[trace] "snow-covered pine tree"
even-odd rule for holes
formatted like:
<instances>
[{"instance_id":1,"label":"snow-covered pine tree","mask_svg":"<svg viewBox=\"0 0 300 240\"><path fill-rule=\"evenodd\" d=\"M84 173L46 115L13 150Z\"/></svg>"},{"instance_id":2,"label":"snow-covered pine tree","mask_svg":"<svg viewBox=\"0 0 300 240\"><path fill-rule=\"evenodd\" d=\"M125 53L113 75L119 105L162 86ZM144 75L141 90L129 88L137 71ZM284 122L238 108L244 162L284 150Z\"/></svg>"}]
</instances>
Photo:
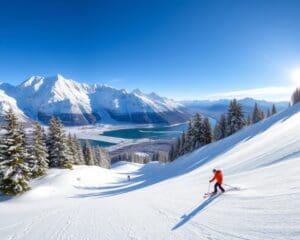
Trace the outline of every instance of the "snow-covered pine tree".
<instances>
[{"instance_id":1,"label":"snow-covered pine tree","mask_svg":"<svg viewBox=\"0 0 300 240\"><path fill-rule=\"evenodd\" d=\"M175 149L175 143L171 145L169 152L169 160L172 161L176 158Z\"/></svg>"},{"instance_id":2,"label":"snow-covered pine tree","mask_svg":"<svg viewBox=\"0 0 300 240\"><path fill-rule=\"evenodd\" d=\"M260 109L259 108L257 104L258 103L255 103L252 114L252 123L254 124L262 120L263 118L264 120L264 112Z\"/></svg>"},{"instance_id":3,"label":"snow-covered pine tree","mask_svg":"<svg viewBox=\"0 0 300 240\"><path fill-rule=\"evenodd\" d=\"M111 167L112 163L111 158L108 151L102 148L100 148L101 154L101 158L100 167L107 168L107 169L111 169Z\"/></svg>"},{"instance_id":4,"label":"snow-covered pine tree","mask_svg":"<svg viewBox=\"0 0 300 240\"><path fill-rule=\"evenodd\" d=\"M105 149L98 146L96 146L95 149L95 158L98 166L109 169L111 168L111 159L108 153Z\"/></svg>"},{"instance_id":5,"label":"snow-covered pine tree","mask_svg":"<svg viewBox=\"0 0 300 240\"><path fill-rule=\"evenodd\" d=\"M261 120L265 119L265 115L264 111L261 110L260 113L260 120Z\"/></svg>"},{"instance_id":6,"label":"snow-covered pine tree","mask_svg":"<svg viewBox=\"0 0 300 240\"><path fill-rule=\"evenodd\" d=\"M62 123L61 123L60 119L56 119L55 117L52 117L50 121L49 132L48 144L49 148L49 167L67 168L71 169L72 167L72 160L70 156L70 152L68 147L66 135L65 135Z\"/></svg>"},{"instance_id":7,"label":"snow-covered pine tree","mask_svg":"<svg viewBox=\"0 0 300 240\"><path fill-rule=\"evenodd\" d=\"M252 122L250 114L247 115L246 125L248 126L252 124Z\"/></svg>"},{"instance_id":8,"label":"snow-covered pine tree","mask_svg":"<svg viewBox=\"0 0 300 240\"><path fill-rule=\"evenodd\" d=\"M194 136L194 140L195 148L199 147L199 146L203 145L204 140L203 142L202 125L202 119L200 114L198 113L196 113L193 120Z\"/></svg>"},{"instance_id":9,"label":"snow-covered pine tree","mask_svg":"<svg viewBox=\"0 0 300 240\"><path fill-rule=\"evenodd\" d=\"M184 131L180 137L180 141L179 156L180 156L184 154L185 154L185 148L186 144L185 146L186 135Z\"/></svg>"},{"instance_id":10,"label":"snow-covered pine tree","mask_svg":"<svg viewBox=\"0 0 300 240\"><path fill-rule=\"evenodd\" d=\"M271 115L271 113L270 109L267 109L267 112L266 115L268 119Z\"/></svg>"},{"instance_id":11,"label":"snow-covered pine tree","mask_svg":"<svg viewBox=\"0 0 300 240\"><path fill-rule=\"evenodd\" d=\"M299 102L300 102L300 88L297 88L292 95L291 101L292 103L292 105L294 105Z\"/></svg>"},{"instance_id":12,"label":"snow-covered pine tree","mask_svg":"<svg viewBox=\"0 0 300 240\"><path fill-rule=\"evenodd\" d=\"M55 117L52 117L50 120L49 127L49 131L47 141L48 150L49 162L49 167L59 167L59 147L60 141L58 138L58 129L57 122Z\"/></svg>"},{"instance_id":13,"label":"snow-covered pine tree","mask_svg":"<svg viewBox=\"0 0 300 240\"><path fill-rule=\"evenodd\" d=\"M27 141L26 137L27 138L24 125L23 124L19 124L19 131L22 137L22 146L24 149L24 156L23 156L26 162L27 158L28 160L29 155L28 150Z\"/></svg>"},{"instance_id":14,"label":"snow-covered pine tree","mask_svg":"<svg viewBox=\"0 0 300 240\"><path fill-rule=\"evenodd\" d=\"M165 163L169 162L169 156L167 152L157 150L159 151L157 151L158 159L159 163Z\"/></svg>"},{"instance_id":15,"label":"snow-covered pine tree","mask_svg":"<svg viewBox=\"0 0 300 240\"><path fill-rule=\"evenodd\" d=\"M95 146L97 147L94 147L94 155L95 153L94 163L96 166L100 166L101 164L101 158L102 158L101 154L101 150L99 146Z\"/></svg>"},{"instance_id":16,"label":"snow-covered pine tree","mask_svg":"<svg viewBox=\"0 0 300 240\"><path fill-rule=\"evenodd\" d=\"M175 143L174 144L174 158L173 160L180 156L180 152L181 148L180 150L181 144L181 136L178 136Z\"/></svg>"},{"instance_id":17,"label":"snow-covered pine tree","mask_svg":"<svg viewBox=\"0 0 300 240\"><path fill-rule=\"evenodd\" d=\"M219 120L215 126L214 131L214 138L216 141L224 138L227 136L227 123L225 114L223 114L221 115Z\"/></svg>"},{"instance_id":18,"label":"snow-covered pine tree","mask_svg":"<svg viewBox=\"0 0 300 240\"><path fill-rule=\"evenodd\" d=\"M3 127L4 131L3 137L1 141L0 150L0 191L7 195L17 195L26 191L30 188L29 185L29 169L25 161L26 151L25 153L23 136L17 123L17 119L11 108L5 115L5 123Z\"/></svg>"},{"instance_id":19,"label":"snow-covered pine tree","mask_svg":"<svg viewBox=\"0 0 300 240\"><path fill-rule=\"evenodd\" d=\"M271 115L273 115L277 113L277 110L275 104L272 105Z\"/></svg>"},{"instance_id":20,"label":"snow-covered pine tree","mask_svg":"<svg viewBox=\"0 0 300 240\"><path fill-rule=\"evenodd\" d=\"M76 159L75 164L84 165L85 163L84 159L81 145L79 140L76 136L75 134L73 137L74 145L75 143Z\"/></svg>"},{"instance_id":21,"label":"snow-covered pine tree","mask_svg":"<svg viewBox=\"0 0 300 240\"><path fill-rule=\"evenodd\" d=\"M194 149L195 145L194 130L193 125L191 119L188 124L188 128L186 132L185 139L186 137L185 141L184 150L185 153L192 151Z\"/></svg>"},{"instance_id":22,"label":"snow-covered pine tree","mask_svg":"<svg viewBox=\"0 0 300 240\"><path fill-rule=\"evenodd\" d=\"M86 165L95 165L95 161L94 152L92 147L89 141L87 140L86 140L83 146L83 154L85 161Z\"/></svg>"},{"instance_id":23,"label":"snow-covered pine tree","mask_svg":"<svg viewBox=\"0 0 300 240\"><path fill-rule=\"evenodd\" d=\"M37 121L34 125L34 129L32 139L32 145L29 152L29 161L28 159L30 169L31 177L34 177L33 178L45 175L48 169L49 165L48 154L48 150L45 141L44 136L44 132L41 126Z\"/></svg>"},{"instance_id":24,"label":"snow-covered pine tree","mask_svg":"<svg viewBox=\"0 0 300 240\"><path fill-rule=\"evenodd\" d=\"M203 121L202 128L203 130L202 131L204 143L205 144L203 145L208 144L212 142L212 131L210 123L208 118L206 116Z\"/></svg>"},{"instance_id":25,"label":"snow-covered pine tree","mask_svg":"<svg viewBox=\"0 0 300 240\"><path fill-rule=\"evenodd\" d=\"M230 103L228 110L227 116L228 130L228 135L231 135L243 128L245 126L245 122L244 115L241 104L235 99L233 99Z\"/></svg>"},{"instance_id":26,"label":"snow-covered pine tree","mask_svg":"<svg viewBox=\"0 0 300 240\"><path fill-rule=\"evenodd\" d=\"M67 143L69 151L70 156L70 160L71 159L73 164L78 164L77 160L76 151L76 145L74 139L70 133L69 132L67 139Z\"/></svg>"}]
</instances>

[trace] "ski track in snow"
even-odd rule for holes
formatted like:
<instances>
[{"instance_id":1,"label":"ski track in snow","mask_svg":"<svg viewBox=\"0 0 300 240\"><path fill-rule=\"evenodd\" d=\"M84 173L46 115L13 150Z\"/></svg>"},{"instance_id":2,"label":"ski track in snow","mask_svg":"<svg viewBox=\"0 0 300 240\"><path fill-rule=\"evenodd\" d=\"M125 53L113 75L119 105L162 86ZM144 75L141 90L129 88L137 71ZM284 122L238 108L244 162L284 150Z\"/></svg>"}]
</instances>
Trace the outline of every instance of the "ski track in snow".
<instances>
[{"instance_id":1,"label":"ski track in snow","mask_svg":"<svg viewBox=\"0 0 300 240\"><path fill-rule=\"evenodd\" d=\"M177 239L192 240L296 240L300 239L300 158L299 154L300 142L299 130L300 126L300 104L253 126L249 127L230 137L186 155L172 163L164 165L152 163L146 165L125 163L117 163L111 171L97 167L77 166L72 170L50 169L48 175L32 182L32 190L19 197L8 200L0 197L0 240L120 240L173 240ZM224 185L226 192L215 197L203 198L203 194L207 191L208 181L211 177L211 168L223 168L225 182L235 187ZM131 182L127 181L127 174L131 175Z\"/></svg>"}]
</instances>

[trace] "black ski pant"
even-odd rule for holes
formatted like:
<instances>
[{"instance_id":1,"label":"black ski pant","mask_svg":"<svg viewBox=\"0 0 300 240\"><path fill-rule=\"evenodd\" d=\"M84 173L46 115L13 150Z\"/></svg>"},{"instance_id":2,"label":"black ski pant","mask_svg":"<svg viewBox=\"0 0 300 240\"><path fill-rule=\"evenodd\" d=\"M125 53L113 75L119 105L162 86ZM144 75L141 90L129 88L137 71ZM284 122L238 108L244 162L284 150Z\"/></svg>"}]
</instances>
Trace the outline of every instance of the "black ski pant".
<instances>
[{"instance_id":1,"label":"black ski pant","mask_svg":"<svg viewBox=\"0 0 300 240\"><path fill-rule=\"evenodd\" d=\"M223 192L225 192L224 188L222 187L220 183L215 183L214 188L214 193L217 193L217 188L218 188Z\"/></svg>"}]
</instances>

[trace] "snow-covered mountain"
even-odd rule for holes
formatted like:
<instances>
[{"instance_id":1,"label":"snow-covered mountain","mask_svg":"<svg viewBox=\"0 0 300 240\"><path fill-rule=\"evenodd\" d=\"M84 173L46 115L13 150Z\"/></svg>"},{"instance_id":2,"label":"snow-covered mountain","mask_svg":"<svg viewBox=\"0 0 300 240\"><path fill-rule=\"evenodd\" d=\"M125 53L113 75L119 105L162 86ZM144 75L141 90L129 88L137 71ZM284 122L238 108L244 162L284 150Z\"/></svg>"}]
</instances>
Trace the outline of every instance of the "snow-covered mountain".
<instances>
[{"instance_id":1,"label":"snow-covered mountain","mask_svg":"<svg viewBox=\"0 0 300 240\"><path fill-rule=\"evenodd\" d=\"M230 101L229 99L223 99L219 100L206 100L184 101L179 102L186 107L191 113L198 112L215 119L219 119L220 115L223 113L227 112L227 111ZM253 110L254 104L257 103L260 108L265 112L269 109L271 109L274 103L278 111L281 111L287 108L289 103L287 102L272 102L250 98L245 98L243 99L238 100L241 105L243 106L243 110L247 117L247 114L251 114Z\"/></svg>"},{"instance_id":2,"label":"snow-covered mountain","mask_svg":"<svg viewBox=\"0 0 300 240\"><path fill-rule=\"evenodd\" d=\"M5 113L6 112L10 109L12 109L17 116L18 120L21 122L27 122L28 120L27 116L24 114L22 110L18 107L15 99L5 94L6 93L2 90L0 90L0 121L2 121Z\"/></svg>"},{"instance_id":3,"label":"snow-covered mountain","mask_svg":"<svg viewBox=\"0 0 300 240\"><path fill-rule=\"evenodd\" d=\"M89 124L99 122L123 121L137 123L168 123L181 122L187 120L189 115L184 107L175 101L160 97L154 93L149 94L145 94L138 90L136 90L130 93L123 89L119 90L114 88L102 85L97 85L91 86L86 84L82 84L70 79L66 79L60 75L53 77L49 77L33 76L16 87L8 84L2 84L0 87L6 94L15 99L18 106L26 115L33 119L47 123L52 115L59 116L66 125L78 125Z\"/></svg>"},{"instance_id":4,"label":"snow-covered mountain","mask_svg":"<svg viewBox=\"0 0 300 240\"><path fill-rule=\"evenodd\" d=\"M104 169L94 166L75 166L73 170L51 169L47 176L32 181L31 190L19 197L8 199L0 196L0 234L2 240L17 239L27 240L54 239L91 239L130 240L154 239L161 240L182 239L197 240L201 239L220 240L260 240L264 239L289 240L298 240L300 225L300 174L300 103L258 123L247 127L233 135L217 142L207 145L168 164L150 163L146 165L119 163L111 170ZM203 194L208 191L208 181L212 176L212 168L222 169L224 174L224 185L226 193L203 200ZM132 181L126 180L129 174Z\"/></svg>"}]
</instances>

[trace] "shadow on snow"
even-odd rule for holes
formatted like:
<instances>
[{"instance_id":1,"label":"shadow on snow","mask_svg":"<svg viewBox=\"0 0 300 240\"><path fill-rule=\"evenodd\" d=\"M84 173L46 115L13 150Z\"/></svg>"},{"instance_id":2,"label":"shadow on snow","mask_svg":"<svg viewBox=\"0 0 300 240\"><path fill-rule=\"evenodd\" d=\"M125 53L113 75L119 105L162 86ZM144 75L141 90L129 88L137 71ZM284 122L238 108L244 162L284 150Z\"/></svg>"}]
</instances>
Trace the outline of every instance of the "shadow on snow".
<instances>
[{"instance_id":1,"label":"shadow on snow","mask_svg":"<svg viewBox=\"0 0 300 240\"><path fill-rule=\"evenodd\" d=\"M192 210L189 214L186 215L186 214L182 216L180 221L172 228L172 231L177 229L179 228L189 221L200 212L204 210L205 210L206 207L218 198L219 194L214 195L216 196L212 196L208 198L198 206Z\"/></svg>"}]
</instances>

